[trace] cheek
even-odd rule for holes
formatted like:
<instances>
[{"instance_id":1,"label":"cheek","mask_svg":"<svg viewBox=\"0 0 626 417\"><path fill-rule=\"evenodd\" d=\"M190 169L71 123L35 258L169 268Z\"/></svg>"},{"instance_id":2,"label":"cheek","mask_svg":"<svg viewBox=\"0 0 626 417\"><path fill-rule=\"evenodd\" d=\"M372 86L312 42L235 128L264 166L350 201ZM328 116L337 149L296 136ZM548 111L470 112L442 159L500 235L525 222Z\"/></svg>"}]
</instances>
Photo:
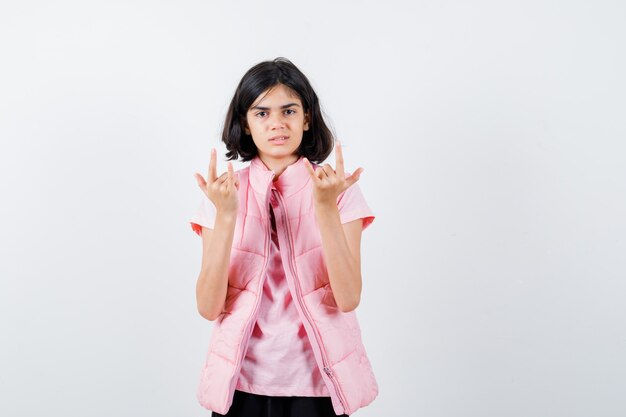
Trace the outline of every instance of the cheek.
<instances>
[{"instance_id":1,"label":"cheek","mask_svg":"<svg viewBox=\"0 0 626 417\"><path fill-rule=\"evenodd\" d=\"M252 134L256 134L254 133L259 132L262 130L262 126L257 122L252 121L248 123L248 128L251 133Z\"/></svg>"}]
</instances>

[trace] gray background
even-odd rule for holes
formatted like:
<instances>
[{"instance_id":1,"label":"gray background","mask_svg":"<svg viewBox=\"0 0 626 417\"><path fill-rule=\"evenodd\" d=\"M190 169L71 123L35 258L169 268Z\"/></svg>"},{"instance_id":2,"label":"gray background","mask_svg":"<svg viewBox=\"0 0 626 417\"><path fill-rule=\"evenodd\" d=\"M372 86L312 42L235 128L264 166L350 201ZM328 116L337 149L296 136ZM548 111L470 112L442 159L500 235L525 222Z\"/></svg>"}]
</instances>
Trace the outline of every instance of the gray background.
<instances>
[{"instance_id":1,"label":"gray background","mask_svg":"<svg viewBox=\"0 0 626 417\"><path fill-rule=\"evenodd\" d=\"M196 313L195 286L201 258L201 241L186 223L202 198L192 173L206 173L211 146L218 146L220 172L226 169L219 134L228 103L241 76L252 64L279 56L287 56L308 75L345 150L346 169L366 168L359 183L377 218L362 238L364 292L358 310L364 341L380 385L380 396L358 416L625 416L626 338L625 292L626 172L625 5L617 1L423 1L347 2L110 1L2 2L0 6L0 225L1 229L0 296L0 414L4 416L208 416L196 401L195 392L212 325Z\"/></svg>"}]
</instances>

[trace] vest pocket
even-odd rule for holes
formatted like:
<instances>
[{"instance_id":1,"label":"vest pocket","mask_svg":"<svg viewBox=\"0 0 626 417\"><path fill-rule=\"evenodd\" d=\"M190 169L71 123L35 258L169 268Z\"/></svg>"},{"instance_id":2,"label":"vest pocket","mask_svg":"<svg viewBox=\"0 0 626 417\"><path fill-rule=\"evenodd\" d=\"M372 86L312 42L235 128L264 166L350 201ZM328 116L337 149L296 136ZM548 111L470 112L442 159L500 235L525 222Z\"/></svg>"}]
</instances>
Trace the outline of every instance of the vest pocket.
<instances>
[{"instance_id":1,"label":"vest pocket","mask_svg":"<svg viewBox=\"0 0 626 417\"><path fill-rule=\"evenodd\" d=\"M227 289L227 293L224 308L222 313L226 313L229 314L232 312L234 303L242 292L242 289L234 287L228 284Z\"/></svg>"},{"instance_id":2,"label":"vest pocket","mask_svg":"<svg viewBox=\"0 0 626 417\"><path fill-rule=\"evenodd\" d=\"M338 308L332 289L329 283L325 286L324 295L323 295L321 303L326 305L327 306L335 308Z\"/></svg>"},{"instance_id":3,"label":"vest pocket","mask_svg":"<svg viewBox=\"0 0 626 417\"><path fill-rule=\"evenodd\" d=\"M253 279L259 275L263 261L263 256L250 252L232 246L229 265L228 280L228 284L241 289L246 288Z\"/></svg>"}]
</instances>

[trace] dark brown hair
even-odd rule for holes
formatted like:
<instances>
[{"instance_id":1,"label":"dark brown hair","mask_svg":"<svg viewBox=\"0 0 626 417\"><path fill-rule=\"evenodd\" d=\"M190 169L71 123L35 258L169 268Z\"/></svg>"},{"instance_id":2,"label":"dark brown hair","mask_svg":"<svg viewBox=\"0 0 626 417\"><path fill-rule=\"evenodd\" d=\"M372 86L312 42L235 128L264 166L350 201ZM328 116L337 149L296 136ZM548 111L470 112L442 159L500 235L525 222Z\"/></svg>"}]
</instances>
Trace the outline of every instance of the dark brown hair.
<instances>
[{"instance_id":1,"label":"dark brown hair","mask_svg":"<svg viewBox=\"0 0 626 417\"><path fill-rule=\"evenodd\" d=\"M309 114L309 129L303 132L303 138L297 153L310 161L318 164L324 161L330 154L333 148L334 137L323 119L318 98L306 76L289 60L281 56L273 60L261 62L248 70L239 83L229 106L224 125L222 139L228 151L226 155L228 160L234 160L240 157L244 163L251 160L259 153L250 135L245 135L246 116L249 109L257 98L265 91L277 85L282 84L294 92L302 102L304 112Z\"/></svg>"}]
</instances>

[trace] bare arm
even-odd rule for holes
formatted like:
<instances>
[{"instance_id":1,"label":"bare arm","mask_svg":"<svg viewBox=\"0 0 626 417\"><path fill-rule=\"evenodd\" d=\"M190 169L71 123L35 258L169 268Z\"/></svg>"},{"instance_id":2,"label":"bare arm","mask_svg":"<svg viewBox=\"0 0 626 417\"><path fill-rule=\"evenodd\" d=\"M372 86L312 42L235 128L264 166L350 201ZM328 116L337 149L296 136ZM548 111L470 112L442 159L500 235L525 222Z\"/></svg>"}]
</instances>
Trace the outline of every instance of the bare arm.
<instances>
[{"instance_id":1,"label":"bare arm","mask_svg":"<svg viewBox=\"0 0 626 417\"><path fill-rule=\"evenodd\" d=\"M328 163L314 169L308 159L304 158L305 164L310 174L313 185L314 202L330 283L337 306L342 312L348 312L355 309L360 301L361 288L360 243L362 228L362 219L355 220L342 225L340 219L339 209L337 203L338 196L348 188L357 182L363 169L359 167L352 175L345 177L343 153L339 140L335 146L336 159L336 172Z\"/></svg>"},{"instance_id":2,"label":"bare arm","mask_svg":"<svg viewBox=\"0 0 626 417\"><path fill-rule=\"evenodd\" d=\"M237 191L239 187L239 181L235 177L232 163L228 162L228 171L217 178L216 171L216 150L212 148L207 181L199 174L195 174L199 186L216 207L216 215L213 230L202 226L203 251L201 268L196 287L197 307L200 315L210 321L215 320L223 311L227 294L229 266L238 206Z\"/></svg>"},{"instance_id":3,"label":"bare arm","mask_svg":"<svg viewBox=\"0 0 626 417\"><path fill-rule=\"evenodd\" d=\"M227 294L228 272L236 218L236 214L223 214L218 211L215 223L215 229L202 228L202 237L203 245L202 264L196 287L197 308L200 315L210 321L215 320L223 310Z\"/></svg>"},{"instance_id":4,"label":"bare arm","mask_svg":"<svg viewBox=\"0 0 626 417\"><path fill-rule=\"evenodd\" d=\"M341 225L337 204L325 206L318 206L316 213L322 240L324 255L328 271L330 283L337 306L343 312L348 312L356 309L360 301L362 284L360 260L360 244L362 229L362 218Z\"/></svg>"}]
</instances>

